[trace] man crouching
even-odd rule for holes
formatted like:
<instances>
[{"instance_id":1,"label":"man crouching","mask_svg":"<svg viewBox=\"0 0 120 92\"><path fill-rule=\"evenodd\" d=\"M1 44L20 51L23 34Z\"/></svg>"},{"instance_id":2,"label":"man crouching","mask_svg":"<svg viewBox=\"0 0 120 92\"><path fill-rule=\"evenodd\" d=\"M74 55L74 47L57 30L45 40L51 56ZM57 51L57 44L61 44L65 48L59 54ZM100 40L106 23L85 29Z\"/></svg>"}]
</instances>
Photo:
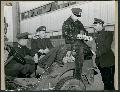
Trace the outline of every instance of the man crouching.
<instances>
[{"instance_id":1,"label":"man crouching","mask_svg":"<svg viewBox=\"0 0 120 92\"><path fill-rule=\"evenodd\" d=\"M5 67L5 72L6 76L8 76L20 78L27 78L25 77L29 78L31 73L33 73L35 69L34 68L34 62L31 56L33 56L30 49L28 48L27 48L26 44L27 46L27 42L29 33L25 32L25 33L18 34L16 37L18 40L18 42L16 46L14 47L9 46L10 48L9 56L12 57L13 57L12 60L6 62Z\"/></svg>"}]
</instances>

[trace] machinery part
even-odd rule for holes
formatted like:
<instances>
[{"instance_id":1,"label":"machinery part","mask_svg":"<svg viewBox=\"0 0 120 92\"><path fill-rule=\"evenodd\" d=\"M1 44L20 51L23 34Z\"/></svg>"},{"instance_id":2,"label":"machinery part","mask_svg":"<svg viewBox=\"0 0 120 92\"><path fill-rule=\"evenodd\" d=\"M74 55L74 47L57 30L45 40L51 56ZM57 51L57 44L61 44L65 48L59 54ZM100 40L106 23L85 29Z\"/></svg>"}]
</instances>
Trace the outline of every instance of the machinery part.
<instances>
[{"instance_id":1,"label":"machinery part","mask_svg":"<svg viewBox=\"0 0 120 92\"><path fill-rule=\"evenodd\" d=\"M55 89L56 90L86 90L86 88L82 81L83 80L78 80L73 77L74 76L68 76L62 79L56 84Z\"/></svg>"},{"instance_id":2,"label":"machinery part","mask_svg":"<svg viewBox=\"0 0 120 92\"><path fill-rule=\"evenodd\" d=\"M63 74L59 76L61 77L65 74L70 71L74 72L75 71L74 67L73 69L70 69L62 73Z\"/></svg>"}]
</instances>

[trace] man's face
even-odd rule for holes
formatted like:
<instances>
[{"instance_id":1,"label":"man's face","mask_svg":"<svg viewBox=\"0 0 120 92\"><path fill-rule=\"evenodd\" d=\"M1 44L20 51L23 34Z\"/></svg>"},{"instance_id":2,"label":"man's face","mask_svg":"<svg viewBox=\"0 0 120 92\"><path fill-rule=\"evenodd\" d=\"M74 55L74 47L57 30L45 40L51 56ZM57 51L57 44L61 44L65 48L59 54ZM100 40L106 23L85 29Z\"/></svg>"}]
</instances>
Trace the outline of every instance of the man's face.
<instances>
[{"instance_id":1,"label":"man's face","mask_svg":"<svg viewBox=\"0 0 120 92\"><path fill-rule=\"evenodd\" d=\"M81 17L81 11L79 17L74 15L72 12L72 17L75 21Z\"/></svg>"},{"instance_id":2,"label":"man's face","mask_svg":"<svg viewBox=\"0 0 120 92\"><path fill-rule=\"evenodd\" d=\"M18 43L23 46L26 46L27 44L28 39L20 39L19 41L18 39Z\"/></svg>"},{"instance_id":3,"label":"man's face","mask_svg":"<svg viewBox=\"0 0 120 92\"><path fill-rule=\"evenodd\" d=\"M40 36L40 31L37 31L39 32L35 32L37 33L34 35L39 36Z\"/></svg>"},{"instance_id":4,"label":"man's face","mask_svg":"<svg viewBox=\"0 0 120 92\"><path fill-rule=\"evenodd\" d=\"M40 30L39 35L41 38L45 38L46 36L46 35L45 31L41 31Z\"/></svg>"},{"instance_id":5,"label":"man's face","mask_svg":"<svg viewBox=\"0 0 120 92\"><path fill-rule=\"evenodd\" d=\"M76 17L81 17L81 12L78 13L80 14Z\"/></svg>"},{"instance_id":6,"label":"man's face","mask_svg":"<svg viewBox=\"0 0 120 92\"><path fill-rule=\"evenodd\" d=\"M101 31L103 28L102 24L98 23L96 24L94 24L94 29L95 27L96 32Z\"/></svg>"},{"instance_id":7,"label":"man's face","mask_svg":"<svg viewBox=\"0 0 120 92\"><path fill-rule=\"evenodd\" d=\"M84 31L82 29L80 32L81 35L86 35Z\"/></svg>"}]
</instances>

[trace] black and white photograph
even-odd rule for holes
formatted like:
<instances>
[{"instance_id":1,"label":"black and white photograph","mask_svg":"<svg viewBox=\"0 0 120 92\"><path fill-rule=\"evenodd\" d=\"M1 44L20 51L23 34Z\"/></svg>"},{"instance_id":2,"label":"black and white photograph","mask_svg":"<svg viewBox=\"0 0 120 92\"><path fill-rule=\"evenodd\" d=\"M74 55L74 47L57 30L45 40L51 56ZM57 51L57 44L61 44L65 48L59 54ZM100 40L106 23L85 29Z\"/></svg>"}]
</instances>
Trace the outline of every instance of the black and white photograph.
<instances>
[{"instance_id":1,"label":"black and white photograph","mask_svg":"<svg viewBox=\"0 0 120 92\"><path fill-rule=\"evenodd\" d=\"M53 90L76 90L80 91L80 90L84 91L93 90L118 90L117 83L116 69L115 49L116 25L116 7L115 5L116 1L113 0L109 1L12 1L4 5L3 15L4 24L3 35L4 33L3 39L4 45L3 43L4 54L3 58L4 74L3 72L4 78L5 90L23 91L27 91L32 90L30 91Z\"/></svg>"}]
</instances>

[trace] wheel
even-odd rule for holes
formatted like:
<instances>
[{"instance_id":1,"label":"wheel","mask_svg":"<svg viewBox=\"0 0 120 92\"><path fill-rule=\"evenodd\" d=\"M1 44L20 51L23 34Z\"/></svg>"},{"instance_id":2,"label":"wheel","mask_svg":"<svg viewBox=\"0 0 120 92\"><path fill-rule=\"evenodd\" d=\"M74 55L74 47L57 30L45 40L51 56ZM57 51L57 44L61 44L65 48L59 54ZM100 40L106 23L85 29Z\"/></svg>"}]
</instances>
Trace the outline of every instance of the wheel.
<instances>
[{"instance_id":1,"label":"wheel","mask_svg":"<svg viewBox=\"0 0 120 92\"><path fill-rule=\"evenodd\" d=\"M78 80L76 79L72 76L68 76L64 78L59 81L55 87L55 90L85 90L86 89L85 86L81 80Z\"/></svg>"}]
</instances>

